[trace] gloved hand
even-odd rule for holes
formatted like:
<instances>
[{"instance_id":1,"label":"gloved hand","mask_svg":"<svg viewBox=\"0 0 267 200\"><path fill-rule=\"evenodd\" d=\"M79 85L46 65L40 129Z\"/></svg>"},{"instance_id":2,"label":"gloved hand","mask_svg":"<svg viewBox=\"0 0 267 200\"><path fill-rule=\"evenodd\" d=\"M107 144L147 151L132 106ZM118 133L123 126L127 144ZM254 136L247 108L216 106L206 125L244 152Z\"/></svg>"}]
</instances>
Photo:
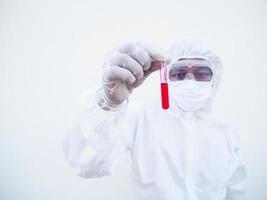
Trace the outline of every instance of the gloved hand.
<instances>
[{"instance_id":1,"label":"gloved hand","mask_svg":"<svg viewBox=\"0 0 267 200\"><path fill-rule=\"evenodd\" d=\"M168 58L166 56L143 44L137 43L130 43L121 46L113 53L109 56L103 67L103 86L97 93L96 98L98 103L102 108L106 110L110 110L117 107L123 103L129 96L136 87L140 86L147 77L153 72L160 69L160 63L154 61L161 61L163 60L168 62Z\"/></svg>"}]
</instances>

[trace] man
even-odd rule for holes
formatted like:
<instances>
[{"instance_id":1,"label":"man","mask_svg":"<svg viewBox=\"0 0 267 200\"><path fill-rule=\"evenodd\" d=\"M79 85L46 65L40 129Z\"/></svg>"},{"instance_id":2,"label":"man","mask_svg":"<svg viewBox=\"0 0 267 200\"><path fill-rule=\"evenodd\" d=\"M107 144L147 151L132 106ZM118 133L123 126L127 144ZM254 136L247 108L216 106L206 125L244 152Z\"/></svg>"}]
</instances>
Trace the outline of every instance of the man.
<instances>
[{"instance_id":1,"label":"man","mask_svg":"<svg viewBox=\"0 0 267 200\"><path fill-rule=\"evenodd\" d=\"M172 46L167 58L142 44L127 44L120 47L108 58L104 66L103 85L96 94L86 96L85 106L75 121L64 141L64 151L70 164L77 168L79 175L86 178L100 177L110 175L117 165L126 151L130 151L132 160L134 200L241 200L245 199L245 188L246 172L245 167L240 157L240 148L236 140L235 134L230 126L220 122L212 116L211 101L219 85L222 68L221 60L203 43L186 41ZM170 105L169 110L162 110L159 101L143 108L132 108L128 106L128 98L132 91L141 85L148 75L160 68L154 61L159 60L168 60L167 75L169 85Z\"/></svg>"}]
</instances>

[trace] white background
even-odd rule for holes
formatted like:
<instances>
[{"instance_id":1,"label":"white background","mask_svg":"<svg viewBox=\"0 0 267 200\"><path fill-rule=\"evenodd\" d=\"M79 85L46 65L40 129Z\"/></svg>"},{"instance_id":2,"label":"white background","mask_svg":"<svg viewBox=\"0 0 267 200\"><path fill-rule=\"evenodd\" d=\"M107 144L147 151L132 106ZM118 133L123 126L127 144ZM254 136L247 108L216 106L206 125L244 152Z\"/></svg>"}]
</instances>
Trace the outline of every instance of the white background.
<instances>
[{"instance_id":1,"label":"white background","mask_svg":"<svg viewBox=\"0 0 267 200\"><path fill-rule=\"evenodd\" d=\"M194 1L145 1L140 0L130 1L102 1L30 0L0 0L0 200L63 200L84 199L103 200L109 199L120 200L127 200L130 192L129 171L130 160L125 161L113 176L97 179L81 179L66 162L62 149L62 139L73 117L78 99L83 91L92 85L100 85L102 65L108 52L120 44L130 41L139 41L148 43L164 50L174 41L191 37L204 39L216 50L223 60L225 68L221 87L216 99L215 112L234 122L238 130L248 168L248 191L249 199L262 200L267 199L267 146L267 97L266 93L267 81L267 2L263 0ZM140 100L149 94L151 98L159 98L158 73L154 73L133 95L132 99Z\"/></svg>"}]
</instances>

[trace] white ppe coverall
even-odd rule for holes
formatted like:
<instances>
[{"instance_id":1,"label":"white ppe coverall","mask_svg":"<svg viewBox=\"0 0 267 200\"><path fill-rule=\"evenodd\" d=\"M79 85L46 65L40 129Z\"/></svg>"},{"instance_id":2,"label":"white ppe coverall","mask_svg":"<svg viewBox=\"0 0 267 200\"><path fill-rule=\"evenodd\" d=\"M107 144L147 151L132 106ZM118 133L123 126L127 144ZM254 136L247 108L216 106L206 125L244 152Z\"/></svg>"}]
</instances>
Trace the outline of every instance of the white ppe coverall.
<instances>
[{"instance_id":1,"label":"white ppe coverall","mask_svg":"<svg viewBox=\"0 0 267 200\"><path fill-rule=\"evenodd\" d=\"M140 200L245 200L246 169L240 155L240 149L235 132L231 126L219 121L212 114L210 101L203 108L195 112L184 112L175 105L174 99L170 93L170 106L169 110L162 110L160 101L150 102L144 107L132 106L126 100L118 110L106 111L99 107L95 99L95 91L85 92L83 107L63 141L64 152L68 161L78 172L79 176L86 178L95 178L110 175L120 162L128 150L132 160L132 171L133 199ZM210 61L213 65L215 73L213 94L219 85L222 66L220 59L205 45L192 42L185 42L171 46L171 52L172 58L191 57L201 57Z\"/></svg>"}]
</instances>

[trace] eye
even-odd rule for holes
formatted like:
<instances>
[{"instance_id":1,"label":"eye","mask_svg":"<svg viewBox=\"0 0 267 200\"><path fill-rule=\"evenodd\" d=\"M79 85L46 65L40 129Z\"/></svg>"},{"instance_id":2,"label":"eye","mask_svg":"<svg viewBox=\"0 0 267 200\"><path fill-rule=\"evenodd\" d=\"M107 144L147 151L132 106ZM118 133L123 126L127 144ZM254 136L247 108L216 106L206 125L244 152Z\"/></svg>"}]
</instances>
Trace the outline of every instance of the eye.
<instances>
[{"instance_id":1,"label":"eye","mask_svg":"<svg viewBox=\"0 0 267 200\"><path fill-rule=\"evenodd\" d=\"M177 73L176 76L179 78L184 78L186 75L186 73L182 72L181 73Z\"/></svg>"},{"instance_id":2,"label":"eye","mask_svg":"<svg viewBox=\"0 0 267 200\"><path fill-rule=\"evenodd\" d=\"M176 68L174 68L170 71L169 76L170 80L174 80L172 81L179 80L184 80L184 78L185 78L187 74L187 70L185 70L181 67L178 68L177 66Z\"/></svg>"},{"instance_id":3,"label":"eye","mask_svg":"<svg viewBox=\"0 0 267 200\"><path fill-rule=\"evenodd\" d=\"M187 73L183 72L176 73L178 72L174 73L171 73L171 77L175 79L184 79L186 75L186 74Z\"/></svg>"},{"instance_id":4,"label":"eye","mask_svg":"<svg viewBox=\"0 0 267 200\"><path fill-rule=\"evenodd\" d=\"M198 67L194 74L194 76L200 79L210 79L212 76L212 71L207 67Z\"/></svg>"},{"instance_id":5,"label":"eye","mask_svg":"<svg viewBox=\"0 0 267 200\"><path fill-rule=\"evenodd\" d=\"M196 73L196 76L199 77L203 77L203 78L207 76L209 76L209 74L204 72L200 72Z\"/></svg>"}]
</instances>

